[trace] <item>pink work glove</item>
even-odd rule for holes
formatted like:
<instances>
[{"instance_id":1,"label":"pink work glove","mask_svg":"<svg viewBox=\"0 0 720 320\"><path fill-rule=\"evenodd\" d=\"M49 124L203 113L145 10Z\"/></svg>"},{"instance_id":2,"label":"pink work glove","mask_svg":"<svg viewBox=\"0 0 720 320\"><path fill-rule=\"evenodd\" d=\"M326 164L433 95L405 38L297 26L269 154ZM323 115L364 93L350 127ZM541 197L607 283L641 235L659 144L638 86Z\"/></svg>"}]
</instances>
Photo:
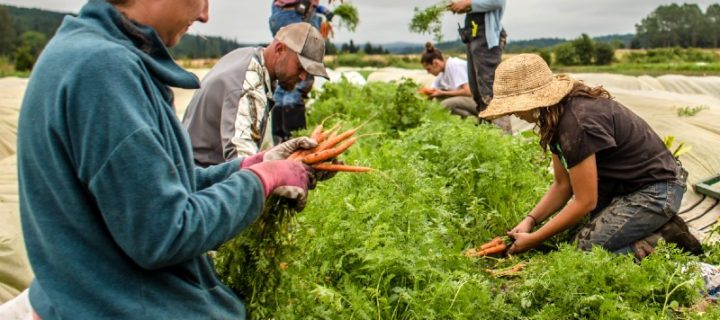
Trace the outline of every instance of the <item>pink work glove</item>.
<instances>
[{"instance_id":1,"label":"pink work glove","mask_svg":"<svg viewBox=\"0 0 720 320\"><path fill-rule=\"evenodd\" d=\"M309 137L302 137L290 140L273 147L268 150L260 152L254 155L245 158L241 164L241 168L247 168L253 165L264 161L277 160L285 160L298 150L303 149L311 149L317 146L317 142Z\"/></svg>"},{"instance_id":2,"label":"pink work glove","mask_svg":"<svg viewBox=\"0 0 720 320\"><path fill-rule=\"evenodd\" d=\"M257 175L260 179L263 186L264 194L266 199L271 195L275 195L292 200L291 205L298 211L303 211L307 197L307 190L312 187L311 183L312 169L306 165L298 161L292 160L268 160L245 168Z\"/></svg>"}]
</instances>

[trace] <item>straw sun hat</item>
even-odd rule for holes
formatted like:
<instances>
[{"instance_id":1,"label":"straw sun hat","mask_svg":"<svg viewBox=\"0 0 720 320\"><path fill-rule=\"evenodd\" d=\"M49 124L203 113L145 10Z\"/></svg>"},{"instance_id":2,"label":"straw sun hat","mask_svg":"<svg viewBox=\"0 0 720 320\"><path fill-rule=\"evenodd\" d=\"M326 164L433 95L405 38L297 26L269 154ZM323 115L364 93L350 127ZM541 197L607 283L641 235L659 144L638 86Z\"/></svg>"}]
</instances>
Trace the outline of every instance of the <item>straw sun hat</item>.
<instances>
[{"instance_id":1,"label":"straw sun hat","mask_svg":"<svg viewBox=\"0 0 720 320\"><path fill-rule=\"evenodd\" d=\"M570 92L573 87L574 81L566 75L554 75L546 63L540 56L533 54L520 54L502 62L496 70L493 92L494 96L486 110L480 113L479 117L493 119L508 114L536 109L542 107L548 107L557 103Z\"/></svg>"}]
</instances>

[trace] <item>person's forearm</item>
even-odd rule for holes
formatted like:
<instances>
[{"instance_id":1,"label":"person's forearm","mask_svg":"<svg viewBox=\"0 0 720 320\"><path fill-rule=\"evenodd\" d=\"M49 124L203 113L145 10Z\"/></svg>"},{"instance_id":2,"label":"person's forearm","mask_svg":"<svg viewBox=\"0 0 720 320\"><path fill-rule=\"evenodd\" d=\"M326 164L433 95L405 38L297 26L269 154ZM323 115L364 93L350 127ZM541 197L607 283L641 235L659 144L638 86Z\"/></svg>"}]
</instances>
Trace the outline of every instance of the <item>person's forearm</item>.
<instances>
[{"instance_id":1,"label":"person's forearm","mask_svg":"<svg viewBox=\"0 0 720 320\"><path fill-rule=\"evenodd\" d=\"M555 182L550 187L539 203L529 213L534 219L537 225L538 224L546 219L565 205L572 195L572 191L569 185L565 185Z\"/></svg>"},{"instance_id":2,"label":"person's forearm","mask_svg":"<svg viewBox=\"0 0 720 320\"><path fill-rule=\"evenodd\" d=\"M472 93L468 90L460 89L455 90L443 91L442 92L445 97L446 96L450 97L463 96L472 96Z\"/></svg>"},{"instance_id":3,"label":"person's forearm","mask_svg":"<svg viewBox=\"0 0 720 320\"><path fill-rule=\"evenodd\" d=\"M574 225L578 222L594 208L594 205L586 202L572 200L568 203L557 215L550 220L534 233L538 241L542 242L550 238L556 234Z\"/></svg>"}]
</instances>

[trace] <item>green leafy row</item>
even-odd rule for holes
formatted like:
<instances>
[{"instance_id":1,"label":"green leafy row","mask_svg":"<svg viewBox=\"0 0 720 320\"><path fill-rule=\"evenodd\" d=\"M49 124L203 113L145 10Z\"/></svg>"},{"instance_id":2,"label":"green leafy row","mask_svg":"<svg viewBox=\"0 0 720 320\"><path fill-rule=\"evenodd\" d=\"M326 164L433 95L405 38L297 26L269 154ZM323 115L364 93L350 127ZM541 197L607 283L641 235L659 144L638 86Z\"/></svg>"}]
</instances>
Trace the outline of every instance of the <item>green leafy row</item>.
<instances>
[{"instance_id":1,"label":"green leafy row","mask_svg":"<svg viewBox=\"0 0 720 320\"><path fill-rule=\"evenodd\" d=\"M468 259L461 254L464 250L505 232L532 208L550 183L549 160L540 150L534 138L504 135L498 128L451 116L436 103L426 101L415 93L417 85L407 81L399 84L371 83L361 88L345 82L326 84L310 110L309 123L315 124L325 120L327 126L336 122L352 127L367 122L360 133L383 133L363 137L342 158L347 163L374 167L377 171L367 174L340 173L311 191L307 208L288 223L284 251L272 259L288 265L287 269L267 265L278 280L251 293L244 292L252 318L299 319L637 319L718 317L720 313L712 308L704 313L692 307L701 300L702 283L689 263L692 259L663 244L657 252L638 264L630 256L618 256L599 249L588 252L577 251L571 244L552 245L550 254L534 252L503 259ZM269 270L252 270L226 263L220 270L225 282L238 291L233 280ZM510 267L522 262L527 266L515 276L504 278L493 277L485 270ZM230 246L220 250L218 256L226 255L234 249ZM232 274L241 269L252 274ZM552 243L564 243L559 237Z\"/></svg>"}]
</instances>

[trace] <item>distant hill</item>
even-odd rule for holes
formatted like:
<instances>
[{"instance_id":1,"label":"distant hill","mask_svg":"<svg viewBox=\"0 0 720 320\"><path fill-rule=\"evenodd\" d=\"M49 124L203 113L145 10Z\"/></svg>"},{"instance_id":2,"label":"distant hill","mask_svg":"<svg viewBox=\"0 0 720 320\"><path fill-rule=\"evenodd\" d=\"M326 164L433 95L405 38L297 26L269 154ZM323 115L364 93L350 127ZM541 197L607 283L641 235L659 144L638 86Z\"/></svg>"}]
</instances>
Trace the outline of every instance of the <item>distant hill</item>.
<instances>
[{"instance_id":1,"label":"distant hill","mask_svg":"<svg viewBox=\"0 0 720 320\"><path fill-rule=\"evenodd\" d=\"M6 7L11 17L16 34L18 36L27 31L36 31L45 34L48 38L52 37L62 21L63 17L71 13L63 13L31 8L24 8L6 5L0 5L0 7Z\"/></svg>"},{"instance_id":2,"label":"distant hill","mask_svg":"<svg viewBox=\"0 0 720 320\"><path fill-rule=\"evenodd\" d=\"M506 52L526 52L546 48L551 48L561 43L566 42L573 39L553 38L538 38L540 39L520 40L514 40L510 39L505 49ZM397 54L417 54L424 50L425 44L404 42L393 42L395 43L383 44L383 47L387 49L392 53ZM629 34L617 35L611 35L601 36L593 38L595 41L611 43L617 41L621 43L628 48L635 34ZM443 42L435 46L444 52L465 52L465 45L459 40Z\"/></svg>"},{"instance_id":3,"label":"distant hill","mask_svg":"<svg viewBox=\"0 0 720 320\"><path fill-rule=\"evenodd\" d=\"M632 42L635 37L635 34L617 34L613 35L610 35L598 37L595 37L594 40L599 42L603 42L612 43L616 41L620 42L625 46L623 47L629 48Z\"/></svg>"},{"instance_id":4,"label":"distant hill","mask_svg":"<svg viewBox=\"0 0 720 320\"><path fill-rule=\"evenodd\" d=\"M568 41L568 39L556 38L538 38L540 39L520 40L515 41L513 40L509 40L506 47L504 51L507 52L528 52L533 51L539 49L549 48L553 47L557 45Z\"/></svg>"},{"instance_id":5,"label":"distant hill","mask_svg":"<svg viewBox=\"0 0 720 320\"><path fill-rule=\"evenodd\" d=\"M18 7L6 5L0 5L7 9L13 22L16 38L26 31L36 31L46 35L48 40L52 37L66 15L75 15L72 13L63 13L39 9ZM241 44L235 41L213 36L203 37L192 35L186 35L176 47L170 50L176 58L217 58L241 46L250 46L255 44Z\"/></svg>"},{"instance_id":6,"label":"distant hill","mask_svg":"<svg viewBox=\"0 0 720 320\"><path fill-rule=\"evenodd\" d=\"M397 54L417 54L421 52L426 48L424 43L396 42L392 42L394 43L382 44L383 48L387 49L390 53ZM459 40L454 41L442 42L438 44L433 44L443 52L464 52L465 45Z\"/></svg>"}]
</instances>

